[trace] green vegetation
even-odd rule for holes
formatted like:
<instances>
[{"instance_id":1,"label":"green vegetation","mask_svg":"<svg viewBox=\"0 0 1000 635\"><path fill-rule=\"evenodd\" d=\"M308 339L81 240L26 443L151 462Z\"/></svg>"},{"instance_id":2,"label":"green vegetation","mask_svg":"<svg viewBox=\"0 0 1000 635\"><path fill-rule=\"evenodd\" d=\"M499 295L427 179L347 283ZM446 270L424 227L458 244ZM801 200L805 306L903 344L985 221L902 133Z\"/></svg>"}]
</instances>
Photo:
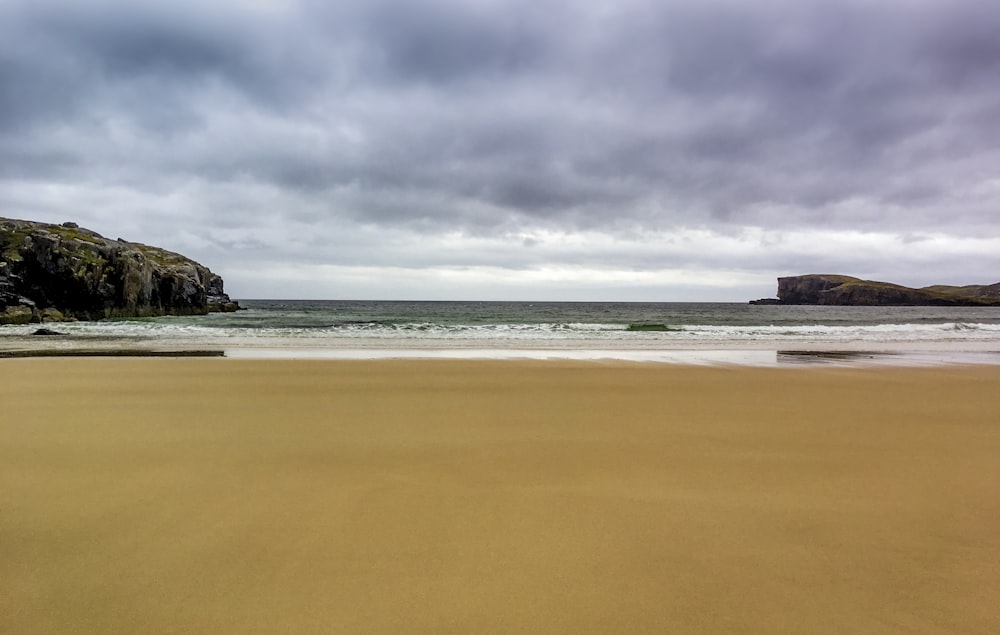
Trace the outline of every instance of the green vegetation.
<instances>
[{"instance_id":1,"label":"green vegetation","mask_svg":"<svg viewBox=\"0 0 1000 635\"><path fill-rule=\"evenodd\" d=\"M53 235L59 238L60 242L65 245L72 245L73 241L96 246L102 245L104 241L101 237L88 230L51 224L37 225L23 224L12 221L4 224L0 233L0 258L11 261L19 262L23 259L20 252L27 239L33 236ZM105 262L94 249L87 248L76 250L70 247L66 251L71 251L82 260L88 264L103 265Z\"/></svg>"},{"instance_id":2,"label":"green vegetation","mask_svg":"<svg viewBox=\"0 0 1000 635\"><path fill-rule=\"evenodd\" d=\"M61 225L49 225L44 230L57 235L64 240L77 240L92 244L102 244L104 240L88 230L83 230L79 228L66 227Z\"/></svg>"},{"instance_id":3,"label":"green vegetation","mask_svg":"<svg viewBox=\"0 0 1000 635\"><path fill-rule=\"evenodd\" d=\"M7 261L14 262L21 262L23 258L20 253L20 247L31 233L30 228L21 228L11 229L3 228L0 232L0 258Z\"/></svg>"},{"instance_id":4,"label":"green vegetation","mask_svg":"<svg viewBox=\"0 0 1000 635\"><path fill-rule=\"evenodd\" d=\"M991 305L1000 304L1000 299L982 296L984 285L971 285L960 287L937 285L916 289L890 283L857 280L859 281L847 283L842 287L848 288L853 287L895 292L903 296L926 300L940 304L974 304Z\"/></svg>"},{"instance_id":5,"label":"green vegetation","mask_svg":"<svg viewBox=\"0 0 1000 635\"><path fill-rule=\"evenodd\" d=\"M962 297L979 297L983 295L986 285L972 285L960 286L938 285L924 287L919 290L930 293Z\"/></svg>"},{"instance_id":6,"label":"green vegetation","mask_svg":"<svg viewBox=\"0 0 1000 635\"><path fill-rule=\"evenodd\" d=\"M159 248L146 245L139 243L127 243L132 247L138 250L151 262L155 265L167 266L172 265L186 265L191 263L190 259L186 258L182 255Z\"/></svg>"},{"instance_id":7,"label":"green vegetation","mask_svg":"<svg viewBox=\"0 0 1000 635\"><path fill-rule=\"evenodd\" d=\"M813 278L831 282L836 282L842 284L857 282L867 282L855 277L837 274L809 274L802 276L795 276L795 278Z\"/></svg>"}]
</instances>

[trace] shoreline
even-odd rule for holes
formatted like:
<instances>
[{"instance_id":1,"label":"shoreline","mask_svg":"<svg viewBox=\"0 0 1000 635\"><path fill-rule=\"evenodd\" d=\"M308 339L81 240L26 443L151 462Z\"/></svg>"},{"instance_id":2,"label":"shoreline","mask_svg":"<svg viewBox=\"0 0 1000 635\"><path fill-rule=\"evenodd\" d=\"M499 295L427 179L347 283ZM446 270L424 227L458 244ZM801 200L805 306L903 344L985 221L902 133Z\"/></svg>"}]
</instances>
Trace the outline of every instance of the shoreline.
<instances>
[{"instance_id":1,"label":"shoreline","mask_svg":"<svg viewBox=\"0 0 1000 635\"><path fill-rule=\"evenodd\" d=\"M0 569L4 570L0 631L21 633L192 632L605 632L992 633L1000 629L1000 611L992 601L1000 573L987 565L1000 550L999 371L997 366L760 368L562 360L271 360L199 358L38 358L0 361Z\"/></svg>"},{"instance_id":2,"label":"shoreline","mask_svg":"<svg viewBox=\"0 0 1000 635\"><path fill-rule=\"evenodd\" d=\"M186 347L161 343L118 342L113 346L106 340L91 340L82 346L80 341L55 340L52 336L45 336L45 341L29 347L0 343L0 359L30 358L119 357L221 357L229 359L282 360L479 360L611 361L676 365L766 367L805 366L900 366L1000 365L1000 350L956 350L945 347L919 348L896 347L881 349L845 346L816 346L797 348L751 347L729 348L634 348L624 349L602 348L584 349L559 347L545 348L516 347L494 348L464 347L401 348L379 347L362 348L319 346L212 346Z\"/></svg>"},{"instance_id":3,"label":"shoreline","mask_svg":"<svg viewBox=\"0 0 1000 635\"><path fill-rule=\"evenodd\" d=\"M64 351L53 355L102 355L82 351L131 351L164 353L207 350L231 358L290 359L480 359L612 360L690 365L782 366L833 365L919 366L969 364L1000 365L1000 318L996 311L898 307L890 311L877 307L761 307L712 303L495 303L489 307L473 302L426 303L327 301L261 301L258 307L236 313L205 316L49 324L49 329L59 334L36 336L32 325L0 327L0 355L29 355L36 351ZM636 324L658 327L650 330L629 330Z\"/></svg>"}]
</instances>

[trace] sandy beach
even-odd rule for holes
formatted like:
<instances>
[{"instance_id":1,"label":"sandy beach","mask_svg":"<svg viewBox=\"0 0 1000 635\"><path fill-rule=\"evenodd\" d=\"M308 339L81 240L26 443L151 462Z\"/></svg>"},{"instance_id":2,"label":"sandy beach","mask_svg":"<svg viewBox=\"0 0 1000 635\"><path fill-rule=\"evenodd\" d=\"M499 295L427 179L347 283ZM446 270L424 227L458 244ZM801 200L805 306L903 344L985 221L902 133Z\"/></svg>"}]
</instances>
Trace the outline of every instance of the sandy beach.
<instances>
[{"instance_id":1,"label":"sandy beach","mask_svg":"<svg viewBox=\"0 0 1000 635\"><path fill-rule=\"evenodd\" d=\"M1000 367L868 368L748 368L561 361L120 359L0 359L0 633L983 633L1000 630Z\"/></svg>"}]
</instances>

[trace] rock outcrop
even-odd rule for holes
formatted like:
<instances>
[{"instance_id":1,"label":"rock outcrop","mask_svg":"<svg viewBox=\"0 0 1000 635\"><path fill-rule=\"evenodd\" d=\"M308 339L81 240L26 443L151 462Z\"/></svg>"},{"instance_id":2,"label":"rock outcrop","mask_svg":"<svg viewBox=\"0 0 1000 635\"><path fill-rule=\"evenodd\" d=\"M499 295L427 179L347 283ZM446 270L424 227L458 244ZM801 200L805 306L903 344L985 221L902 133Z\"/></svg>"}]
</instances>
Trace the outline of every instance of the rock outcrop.
<instances>
[{"instance_id":1,"label":"rock outcrop","mask_svg":"<svg viewBox=\"0 0 1000 635\"><path fill-rule=\"evenodd\" d=\"M212 310L223 311L238 310L238 305L225 294L222 279L204 266L178 254L158 248L122 240L112 240L72 223L57 225L29 221L0 218L0 323L25 323L71 319L94 320L106 318L204 314Z\"/></svg>"},{"instance_id":2,"label":"rock outcrop","mask_svg":"<svg viewBox=\"0 0 1000 635\"><path fill-rule=\"evenodd\" d=\"M959 287L939 285L915 289L892 283L865 280L843 275L813 274L778 278L778 298L757 300L752 304L789 304L876 306L1000 306L1000 283L989 285L972 285Z\"/></svg>"}]
</instances>

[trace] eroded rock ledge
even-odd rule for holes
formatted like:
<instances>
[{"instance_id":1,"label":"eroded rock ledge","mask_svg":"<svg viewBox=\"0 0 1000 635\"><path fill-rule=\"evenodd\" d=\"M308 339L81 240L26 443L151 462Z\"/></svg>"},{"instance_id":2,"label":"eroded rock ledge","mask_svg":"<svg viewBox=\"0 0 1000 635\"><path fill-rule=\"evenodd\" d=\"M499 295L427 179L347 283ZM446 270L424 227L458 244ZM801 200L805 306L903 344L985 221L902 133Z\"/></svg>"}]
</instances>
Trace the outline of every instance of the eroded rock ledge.
<instances>
[{"instance_id":1,"label":"eroded rock ledge","mask_svg":"<svg viewBox=\"0 0 1000 635\"><path fill-rule=\"evenodd\" d=\"M194 315L217 311L236 311L239 307L224 291L223 279L204 266L181 255L158 248L119 239L111 240L70 222L57 225L0 217L0 324L171 315Z\"/></svg>"},{"instance_id":2,"label":"eroded rock ledge","mask_svg":"<svg viewBox=\"0 0 1000 635\"><path fill-rule=\"evenodd\" d=\"M960 286L938 285L920 288L911 288L892 283L864 280L849 276L830 274L812 274L778 278L778 297L751 301L751 304L829 305L866 306L1000 306L1000 282L988 285L974 285Z\"/></svg>"}]
</instances>

